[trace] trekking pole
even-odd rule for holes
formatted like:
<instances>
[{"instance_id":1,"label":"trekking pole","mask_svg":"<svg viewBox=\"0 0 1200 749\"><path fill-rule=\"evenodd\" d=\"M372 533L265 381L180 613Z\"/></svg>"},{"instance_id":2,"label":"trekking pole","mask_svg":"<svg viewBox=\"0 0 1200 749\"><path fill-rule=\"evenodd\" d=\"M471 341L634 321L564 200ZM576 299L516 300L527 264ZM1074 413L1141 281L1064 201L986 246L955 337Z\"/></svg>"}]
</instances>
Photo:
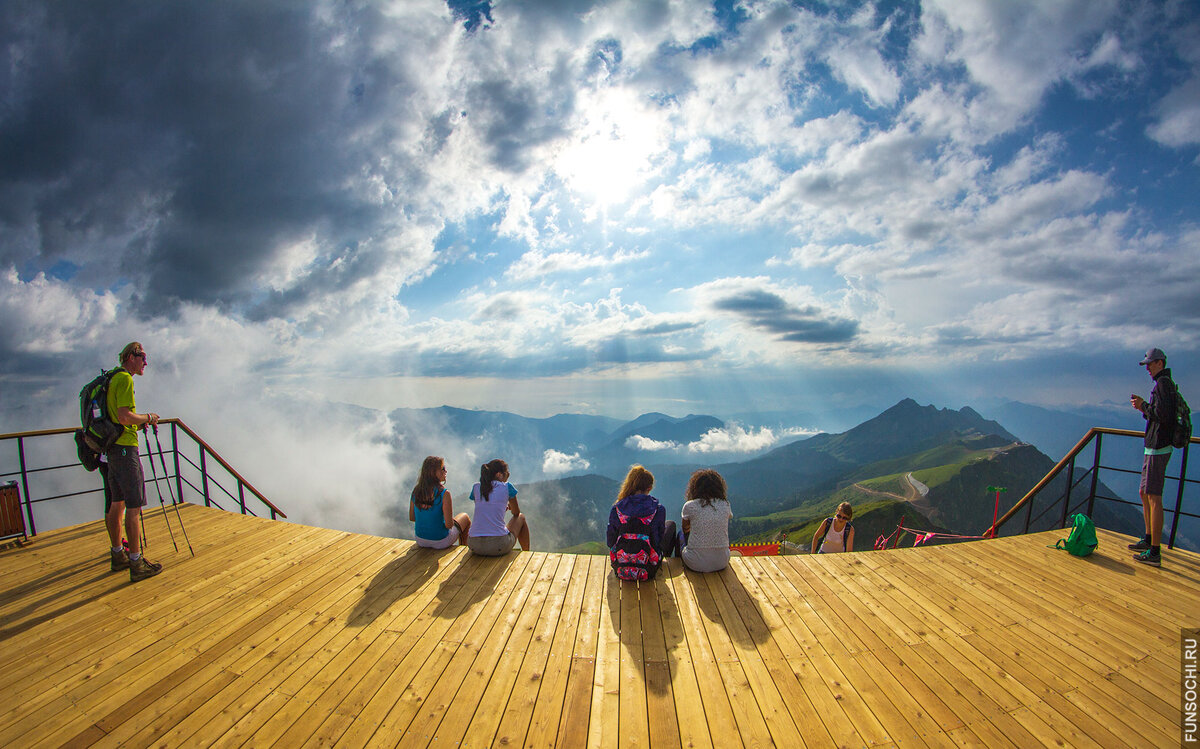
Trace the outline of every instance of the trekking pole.
<instances>
[{"instance_id":1,"label":"trekking pole","mask_svg":"<svg viewBox=\"0 0 1200 749\"><path fill-rule=\"evenodd\" d=\"M195 555L187 535L179 509L179 500L177 500L172 489L169 480L167 485L181 530L192 557L196 556ZM158 450L158 452L164 475L164 480L168 479L168 474L161 441L158 435L157 424L153 424L153 431Z\"/></svg>"},{"instance_id":2,"label":"trekking pole","mask_svg":"<svg viewBox=\"0 0 1200 749\"><path fill-rule=\"evenodd\" d=\"M175 551L178 552L178 547L173 535L173 531L169 522L169 517L166 510L165 503L158 481L157 472L154 461L153 449L149 443L149 438L147 435L147 447L150 453L149 457L156 490L160 500L160 505L162 509L162 514L167 525Z\"/></svg>"}]
</instances>

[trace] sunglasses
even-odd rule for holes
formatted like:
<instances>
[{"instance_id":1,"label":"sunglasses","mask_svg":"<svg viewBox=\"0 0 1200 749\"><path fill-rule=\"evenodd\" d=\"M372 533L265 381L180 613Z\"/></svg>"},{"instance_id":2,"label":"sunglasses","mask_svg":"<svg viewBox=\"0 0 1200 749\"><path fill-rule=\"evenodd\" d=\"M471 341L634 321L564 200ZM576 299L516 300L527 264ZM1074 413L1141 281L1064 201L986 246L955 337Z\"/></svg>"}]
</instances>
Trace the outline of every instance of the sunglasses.
<instances>
[{"instance_id":1,"label":"sunglasses","mask_svg":"<svg viewBox=\"0 0 1200 749\"><path fill-rule=\"evenodd\" d=\"M130 355L135 358L140 358L144 362L148 363L148 359L147 354L143 351L137 352Z\"/></svg>"},{"instance_id":2,"label":"sunglasses","mask_svg":"<svg viewBox=\"0 0 1200 749\"><path fill-rule=\"evenodd\" d=\"M844 514L839 513L835 517L844 521L848 521L852 518L851 517Z\"/></svg>"}]
</instances>

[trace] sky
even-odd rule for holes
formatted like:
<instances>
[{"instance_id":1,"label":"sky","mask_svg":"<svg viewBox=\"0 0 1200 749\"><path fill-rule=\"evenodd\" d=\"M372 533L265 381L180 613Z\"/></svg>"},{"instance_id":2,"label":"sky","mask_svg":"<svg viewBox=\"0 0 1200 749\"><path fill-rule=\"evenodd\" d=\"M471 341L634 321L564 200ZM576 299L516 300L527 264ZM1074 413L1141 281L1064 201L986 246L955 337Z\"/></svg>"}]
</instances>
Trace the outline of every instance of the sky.
<instances>
[{"instance_id":1,"label":"sky","mask_svg":"<svg viewBox=\"0 0 1200 749\"><path fill-rule=\"evenodd\" d=\"M294 444L325 446L352 462L362 439L386 427L376 415L339 419L314 404L381 410L449 405L543 416L567 412L630 418L647 411L728 415L791 411L823 414L890 405L906 396L947 408L1006 398L1050 407L1122 405L1151 384L1137 362L1150 345L1164 348L1184 392L1200 388L1200 226L1200 6L1196 2L955 0L921 2L425 2L9 2L0 5L0 38L7 63L0 84L0 431L72 425L78 388L132 339L144 342L151 364L138 386L139 405L186 420L216 443L285 455Z\"/></svg>"}]
</instances>

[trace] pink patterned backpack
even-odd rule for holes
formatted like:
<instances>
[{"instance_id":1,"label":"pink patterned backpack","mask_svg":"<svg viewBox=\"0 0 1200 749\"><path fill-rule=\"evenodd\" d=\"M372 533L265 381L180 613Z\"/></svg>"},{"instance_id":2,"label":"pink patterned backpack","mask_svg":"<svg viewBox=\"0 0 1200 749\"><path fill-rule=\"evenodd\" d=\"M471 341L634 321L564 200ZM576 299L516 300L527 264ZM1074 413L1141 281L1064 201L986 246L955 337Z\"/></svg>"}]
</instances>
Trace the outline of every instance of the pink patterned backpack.
<instances>
[{"instance_id":1,"label":"pink patterned backpack","mask_svg":"<svg viewBox=\"0 0 1200 749\"><path fill-rule=\"evenodd\" d=\"M610 561L617 578L628 581L642 581L652 579L657 572L661 561L658 551L652 546L648 532L656 513L641 517L625 515L618 511L617 515L620 526L616 542L610 550Z\"/></svg>"}]
</instances>

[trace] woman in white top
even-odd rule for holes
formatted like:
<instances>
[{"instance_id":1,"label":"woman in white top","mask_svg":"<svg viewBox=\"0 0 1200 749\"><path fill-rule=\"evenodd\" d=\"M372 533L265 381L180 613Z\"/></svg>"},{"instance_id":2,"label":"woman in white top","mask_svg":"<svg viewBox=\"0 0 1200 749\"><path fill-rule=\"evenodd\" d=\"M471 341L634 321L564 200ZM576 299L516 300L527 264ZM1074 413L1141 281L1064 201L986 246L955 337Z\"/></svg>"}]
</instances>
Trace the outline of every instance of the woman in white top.
<instances>
[{"instance_id":1,"label":"woman in white top","mask_svg":"<svg viewBox=\"0 0 1200 749\"><path fill-rule=\"evenodd\" d=\"M853 550L854 538L854 529L850 521L853 515L853 508L848 502L844 502L839 505L835 517L825 519L818 528L812 540L812 553L826 553L849 552Z\"/></svg>"},{"instance_id":2,"label":"woman in white top","mask_svg":"<svg viewBox=\"0 0 1200 749\"><path fill-rule=\"evenodd\" d=\"M710 469L697 470L691 477L685 495L686 502L683 506L680 539L680 554L685 565L696 572L713 572L726 568L730 557L728 524L732 514L725 481L717 471Z\"/></svg>"},{"instance_id":3,"label":"woman in white top","mask_svg":"<svg viewBox=\"0 0 1200 749\"><path fill-rule=\"evenodd\" d=\"M481 466L480 481L473 486L470 497L474 504L474 514L467 543L469 549L475 554L487 556L498 556L508 553L518 541L524 551L530 551L530 532L525 516L521 513L516 497L518 491L508 482L509 476L508 466L503 460L495 459ZM511 511L512 517L505 523L505 511Z\"/></svg>"}]
</instances>

